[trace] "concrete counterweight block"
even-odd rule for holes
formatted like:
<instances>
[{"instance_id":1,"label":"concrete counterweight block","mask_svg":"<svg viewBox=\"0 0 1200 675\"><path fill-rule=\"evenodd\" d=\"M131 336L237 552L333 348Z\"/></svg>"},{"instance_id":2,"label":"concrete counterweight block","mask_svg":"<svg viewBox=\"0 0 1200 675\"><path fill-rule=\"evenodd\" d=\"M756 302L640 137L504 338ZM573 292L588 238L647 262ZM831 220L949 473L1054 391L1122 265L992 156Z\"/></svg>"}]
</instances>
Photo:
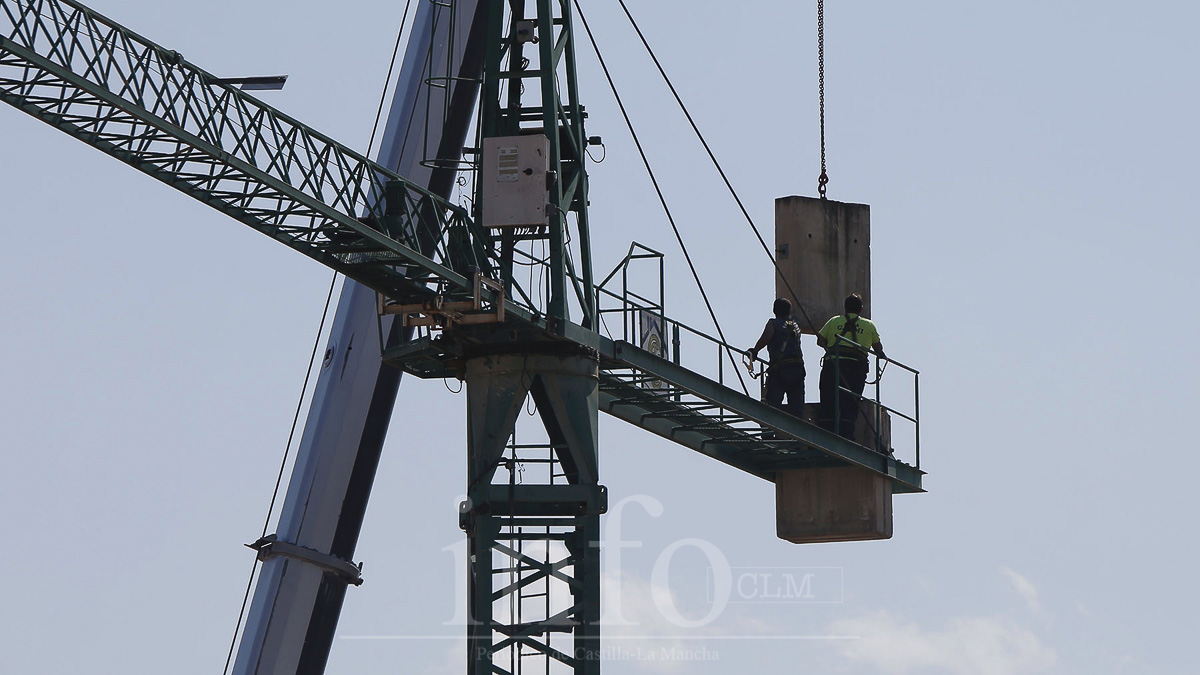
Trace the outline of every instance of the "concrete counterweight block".
<instances>
[{"instance_id":1,"label":"concrete counterweight block","mask_svg":"<svg viewBox=\"0 0 1200 675\"><path fill-rule=\"evenodd\" d=\"M843 466L782 471L776 474L777 517L777 536L793 543L815 543L886 539L891 538L893 530L892 497L892 482L886 477L855 466Z\"/></svg>"},{"instance_id":2,"label":"concrete counterweight block","mask_svg":"<svg viewBox=\"0 0 1200 675\"><path fill-rule=\"evenodd\" d=\"M776 199L776 255L781 275L776 276L776 295L792 300L793 314L805 333L815 334L832 317L842 314L845 296L857 292L864 296L863 316L871 317L870 240L870 206L797 196ZM780 471L776 473L777 536L793 543L812 543L886 539L892 536L892 481L889 477L852 465L843 465ZM861 445L885 452L890 446L890 417L881 410L877 441L875 404L870 401L861 401L854 440ZM807 421L820 424L818 407L809 403L804 413Z\"/></svg>"},{"instance_id":3,"label":"concrete counterweight block","mask_svg":"<svg viewBox=\"0 0 1200 675\"><path fill-rule=\"evenodd\" d=\"M775 207L776 233L776 257L781 272L786 281L776 276L776 296L792 300L794 316L798 319L803 332L813 334L821 328L826 320L843 312L843 300L854 291L864 295L864 316L871 317L870 270L870 209L868 205L847 203L797 196L776 198Z\"/></svg>"}]
</instances>

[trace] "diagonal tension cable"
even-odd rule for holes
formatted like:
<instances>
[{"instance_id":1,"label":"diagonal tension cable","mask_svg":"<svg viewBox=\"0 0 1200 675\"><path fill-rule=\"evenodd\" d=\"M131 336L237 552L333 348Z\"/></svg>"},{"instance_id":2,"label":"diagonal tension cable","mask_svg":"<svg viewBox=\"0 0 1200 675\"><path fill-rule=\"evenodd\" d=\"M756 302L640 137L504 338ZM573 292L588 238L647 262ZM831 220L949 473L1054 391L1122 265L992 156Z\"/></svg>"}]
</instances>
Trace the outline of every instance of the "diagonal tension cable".
<instances>
[{"instance_id":1,"label":"diagonal tension cable","mask_svg":"<svg viewBox=\"0 0 1200 675\"><path fill-rule=\"evenodd\" d=\"M316 337L289 434L261 535L265 537L268 531L289 457L316 357L329 313L333 293L339 274L335 271L331 280ZM385 90L378 106L366 154L370 155L382 113L388 85L391 80L410 6L411 1L406 3L383 90ZM259 566L257 555L253 563L223 670L223 674L228 673L232 661L232 657L245 616L250 595Z\"/></svg>"},{"instance_id":2,"label":"diagonal tension cable","mask_svg":"<svg viewBox=\"0 0 1200 675\"><path fill-rule=\"evenodd\" d=\"M401 21L389 66L381 96L377 109L374 123L372 127L372 131L365 156L369 157L372 149L385 103L389 85L391 81L399 50L404 32L403 28L407 21L408 14L410 9L411 0L407 0L403 12Z\"/></svg>"},{"instance_id":3,"label":"diagonal tension cable","mask_svg":"<svg viewBox=\"0 0 1200 675\"><path fill-rule=\"evenodd\" d=\"M272 496L260 538L266 536L276 503L298 424L298 419L301 412L328 315L332 297L339 273L335 272L331 281L312 351L291 427L281 462ZM227 673L231 662L233 653L245 614L250 594L259 564L257 555L254 560L242 602L230 647L228 651L223 673Z\"/></svg>"},{"instance_id":4,"label":"diagonal tension cable","mask_svg":"<svg viewBox=\"0 0 1200 675\"><path fill-rule=\"evenodd\" d=\"M793 298L799 297L782 271L760 231L699 128L648 42L645 36L630 12L624 0L618 0L627 17L686 118L741 212L773 266L777 276L782 281ZM809 327L815 334L818 328L798 301L797 306Z\"/></svg>"},{"instance_id":5,"label":"diagonal tension cable","mask_svg":"<svg viewBox=\"0 0 1200 675\"><path fill-rule=\"evenodd\" d=\"M677 91L628 8L624 0L617 0L679 106L756 237L775 270L777 277L782 280L790 295L798 300L798 295L781 269L757 226L753 220ZM826 199L826 186L829 181L826 171L824 84L824 23L823 0L818 0L818 51L820 126L821 172L818 182L818 190L821 200ZM797 301L796 306L814 334L819 330L801 304Z\"/></svg>"},{"instance_id":6,"label":"diagonal tension cable","mask_svg":"<svg viewBox=\"0 0 1200 675\"><path fill-rule=\"evenodd\" d=\"M640 140L635 130L591 30L577 0L573 0L574 5L603 71L650 179L683 254L689 269L696 283L705 305L730 361L744 392L748 394L748 389L742 376L736 359L732 353L732 349L724 335L700 278L654 173Z\"/></svg>"},{"instance_id":7,"label":"diagonal tension cable","mask_svg":"<svg viewBox=\"0 0 1200 675\"><path fill-rule=\"evenodd\" d=\"M793 298L799 297L782 271L766 243L758 227L754 222L693 118L629 10L624 0L618 0L623 10L664 80L726 186L774 267L777 275ZM818 182L818 190L821 200L826 199L826 187L829 181L826 171L824 83L824 23L823 0L818 0L818 56L820 124L821 173ZM797 307L812 331L816 333L818 329L801 304L797 301ZM860 410L860 416L866 415Z\"/></svg>"}]
</instances>

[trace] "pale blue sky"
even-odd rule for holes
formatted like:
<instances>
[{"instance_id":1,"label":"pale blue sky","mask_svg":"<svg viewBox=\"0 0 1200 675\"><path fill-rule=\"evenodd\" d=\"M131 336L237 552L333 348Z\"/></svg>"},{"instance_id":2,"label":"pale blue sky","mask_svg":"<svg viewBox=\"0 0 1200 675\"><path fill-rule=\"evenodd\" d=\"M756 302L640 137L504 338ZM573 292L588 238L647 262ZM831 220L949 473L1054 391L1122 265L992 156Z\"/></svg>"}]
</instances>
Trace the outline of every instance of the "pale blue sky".
<instances>
[{"instance_id":1,"label":"pale blue sky","mask_svg":"<svg viewBox=\"0 0 1200 675\"><path fill-rule=\"evenodd\" d=\"M1198 326L1191 295L1200 285L1193 197L1198 153L1195 28L1200 10L1184 2L830 2L826 10L830 197L873 206L873 312L890 354L922 370L923 465L929 494L896 497L894 540L795 547L775 538L772 486L606 417L602 419L602 478L614 503L633 498L620 522L624 539L642 542L621 552L621 608L652 639L612 641L638 655L707 649L716 659L668 664L639 657L612 663L605 672L971 673L1191 673L1197 599L1192 484L1200 468L1193 428L1197 362L1186 349ZM0 478L5 589L0 617L0 672L219 673L253 556L241 544L258 538L331 275L326 269L8 106L0 107L3 233L0 411L5 463ZM465 402L437 381L405 379L358 551L367 583L350 591L328 673L461 673L461 629L443 624L455 617L457 504L464 482ZM627 0L755 219L770 237L774 197L814 193L818 164L815 82L815 2ZM262 98L356 149L365 149L403 3L366 0L341 3L93 0L94 8L218 74L291 74L286 90ZM749 347L770 310L772 271L620 16L615 2L584 3L728 335ZM706 314L589 52L581 52L590 133L605 137L608 158L591 169L595 267L610 270L633 239L668 254L667 313L693 325L706 326ZM650 601L654 564L682 540L705 540L736 568L836 568L843 593L832 604L731 604L713 624L690 632L670 625ZM669 590L693 618L710 609L703 581L709 562L693 547L677 552ZM808 636L803 640L730 639L763 635ZM443 639L351 639L371 636L448 636ZM817 349L805 344L813 374Z\"/></svg>"}]
</instances>

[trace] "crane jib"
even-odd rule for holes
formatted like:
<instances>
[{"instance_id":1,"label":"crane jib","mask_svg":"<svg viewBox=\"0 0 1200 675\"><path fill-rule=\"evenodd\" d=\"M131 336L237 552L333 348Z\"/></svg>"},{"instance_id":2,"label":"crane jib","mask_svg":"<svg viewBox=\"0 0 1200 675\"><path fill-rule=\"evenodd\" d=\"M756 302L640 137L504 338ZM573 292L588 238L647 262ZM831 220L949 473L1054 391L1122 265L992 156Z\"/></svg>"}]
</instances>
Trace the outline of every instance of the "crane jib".
<instances>
[{"instance_id":1,"label":"crane jib","mask_svg":"<svg viewBox=\"0 0 1200 675\"><path fill-rule=\"evenodd\" d=\"M143 39L78 4L61 0L31 4L0 1L0 98L22 110L372 288L397 297L422 297L431 294L426 284L409 280L408 276L437 278L444 293L470 295L471 281L453 268L486 267L486 260L453 260L444 243L452 230L471 235L476 231L465 211L229 85L213 84L215 77L185 61L179 54ZM397 265L419 267L421 274L405 275ZM418 234L434 247L422 252Z\"/></svg>"},{"instance_id":2,"label":"crane jib","mask_svg":"<svg viewBox=\"0 0 1200 675\"><path fill-rule=\"evenodd\" d=\"M474 245L475 257L464 260L459 246L452 256L447 234L455 230L482 245L488 241L463 210L232 86L212 84L213 76L187 62L179 54L152 43L70 0L49 0L33 3L0 0L0 99L142 171L375 290L402 302L422 302L438 296L448 301L471 301L476 286L467 268L489 270L488 246ZM894 459L859 461L852 446L818 433L807 441L813 450L849 464L865 466L898 482L902 491L920 491L920 472ZM597 349L606 340L587 327L552 321L515 293L504 299L506 320L549 331L560 338ZM664 380L655 369L676 367L667 360L632 363L612 349L605 373L629 372ZM656 429L669 415L633 418L622 414L629 401L617 396L617 405L605 411L687 446L680 428ZM723 399L737 392L692 373L709 398ZM771 408L753 406L738 417L770 425ZM494 303L501 295L485 288L484 299ZM708 449L715 441L705 438L692 449ZM757 439L754 447L772 448L772 440ZM744 470L770 475L740 462ZM687 420L686 404L675 404ZM673 405L666 396L655 405ZM638 348L625 344L624 354Z\"/></svg>"},{"instance_id":3,"label":"crane jib","mask_svg":"<svg viewBox=\"0 0 1200 675\"><path fill-rule=\"evenodd\" d=\"M720 370L714 379L680 365L679 324L666 318L661 297L653 308L626 302L618 310L600 310L604 288L592 286L587 223L584 119L575 84L569 0L538 2L537 21L518 21L509 37L501 3L480 3L476 23L487 23L486 54L476 54L484 76L445 74L441 82L483 83L456 107L458 135L444 141L453 155L463 147L467 113L479 91L481 143L473 169L483 175L491 157L502 174L533 194L513 215L488 202L517 192L475 193L481 222L431 188L464 167L455 155L426 186L399 161L410 180L356 152L72 0L0 0L0 99L358 282L339 324L348 336L363 323L373 330L389 310L404 315L403 326L437 325L447 330L410 340L380 340L380 351L354 351L364 375L360 399L385 412L341 436L358 436L340 457L355 479L322 487L322 508L339 516L335 546L268 537L256 541L266 580L256 598L238 659L238 672L256 672L263 659L303 659L302 673L324 667L346 584L362 580L350 558L401 372L388 365L420 377L457 377L468 382L469 492L459 519L469 541L474 601L468 630L475 672L491 672L494 654L512 648L514 631L545 634L537 648L580 673L598 673L598 662L551 649L551 633L571 634L577 652L599 644L599 518L608 501L597 470L599 410L733 467L775 483L778 496L809 495L816 475L836 493L848 485L863 491L844 502L879 504L871 530L777 531L795 543L891 537L891 493L922 492L918 435L916 467L895 459L878 434L872 449L726 386ZM552 568L573 570L565 580L576 602L570 609L526 625L496 623L489 598L507 596L520 605L524 583L493 587L495 550L520 563L524 554L500 541L529 527L545 528L545 539L562 538L567 556ZM549 439L549 483L516 487L511 476L518 449L505 447L527 395L533 399ZM673 356L599 334L601 311L621 312L623 320L653 314L661 342L674 330ZM275 601L302 585L330 591L301 622L270 626ZM546 243L546 260L514 261L514 248L521 237ZM513 264L544 265L545 289L513 279ZM304 464L297 458L298 486L292 516L308 508ZM519 100L526 80L540 80L540 107L524 107ZM516 158L527 144L542 161L536 168L518 168ZM778 501L779 522L812 512ZM573 212L579 257L571 262L567 214ZM293 566L319 579L281 582ZM301 518L284 515L279 529L296 534ZM569 321L569 285L584 320ZM567 106L562 104L556 73L566 71ZM329 394L331 418L349 397ZM510 486L492 482L507 460ZM514 80L503 105L499 83ZM886 409L875 395L876 427ZM356 489L354 509L339 511ZM734 354L722 337L717 354Z\"/></svg>"}]
</instances>

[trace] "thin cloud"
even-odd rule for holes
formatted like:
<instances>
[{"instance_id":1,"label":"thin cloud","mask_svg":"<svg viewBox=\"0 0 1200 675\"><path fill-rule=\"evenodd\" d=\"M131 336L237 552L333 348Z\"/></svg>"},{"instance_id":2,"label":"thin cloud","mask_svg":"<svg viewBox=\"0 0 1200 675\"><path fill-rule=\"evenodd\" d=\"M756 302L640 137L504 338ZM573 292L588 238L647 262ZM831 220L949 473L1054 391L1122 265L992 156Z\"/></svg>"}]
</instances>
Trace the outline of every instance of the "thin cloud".
<instances>
[{"instance_id":1,"label":"thin cloud","mask_svg":"<svg viewBox=\"0 0 1200 675\"><path fill-rule=\"evenodd\" d=\"M999 570L1007 577L1014 588L1021 596L1024 600L1032 613L1036 615L1041 613L1041 605L1037 588L1024 576L1009 568L1005 567Z\"/></svg>"},{"instance_id":2,"label":"thin cloud","mask_svg":"<svg viewBox=\"0 0 1200 675\"><path fill-rule=\"evenodd\" d=\"M1055 665L1057 658L1055 651L1042 643L1038 636L1022 626L1000 618L977 616L954 618L939 629L928 629L884 611L879 611L857 618L836 620L830 626L830 633L859 636L858 640L835 643L846 660L868 666L874 672L890 674L927 673L947 673L953 675L1028 675L1047 671Z\"/></svg>"},{"instance_id":3,"label":"thin cloud","mask_svg":"<svg viewBox=\"0 0 1200 675\"><path fill-rule=\"evenodd\" d=\"M688 659L670 657L695 651L697 644L703 645L704 630L689 629L685 632L697 635L696 640L682 640L675 637L681 633L681 629L669 621L659 608L654 597L666 595L673 603L678 596L669 589L656 588L650 583L634 574L618 573L602 575L602 624L605 637L611 638L603 652L610 665L630 672L647 670L665 672L686 671L690 665ZM614 608L620 616L613 614Z\"/></svg>"},{"instance_id":4,"label":"thin cloud","mask_svg":"<svg viewBox=\"0 0 1200 675\"><path fill-rule=\"evenodd\" d=\"M430 666L424 671L426 675L459 675L466 670L467 662L467 641L463 639L455 642L453 646L443 651L441 661Z\"/></svg>"}]
</instances>

